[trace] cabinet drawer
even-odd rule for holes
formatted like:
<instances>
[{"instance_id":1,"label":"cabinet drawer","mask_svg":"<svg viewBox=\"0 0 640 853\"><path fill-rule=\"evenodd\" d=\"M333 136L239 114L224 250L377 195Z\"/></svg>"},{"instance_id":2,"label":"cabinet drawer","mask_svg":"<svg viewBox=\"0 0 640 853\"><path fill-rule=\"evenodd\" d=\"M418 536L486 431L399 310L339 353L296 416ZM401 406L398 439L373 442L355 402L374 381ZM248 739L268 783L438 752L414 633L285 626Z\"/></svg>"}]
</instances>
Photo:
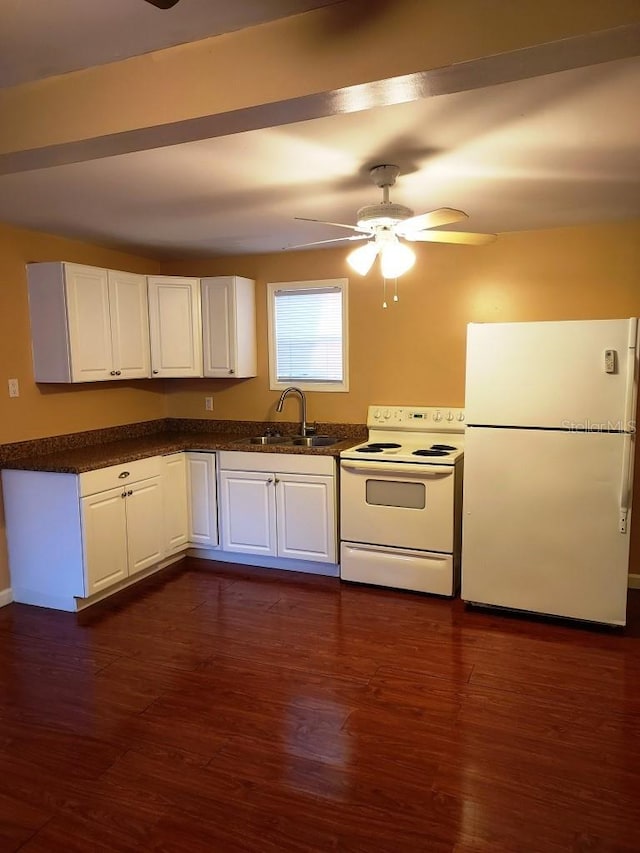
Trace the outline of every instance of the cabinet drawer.
<instances>
[{"instance_id":1,"label":"cabinet drawer","mask_svg":"<svg viewBox=\"0 0 640 853\"><path fill-rule=\"evenodd\" d=\"M104 468L79 474L80 495L85 496L97 493L152 477L161 475L161 465L162 461L160 455Z\"/></svg>"}]
</instances>

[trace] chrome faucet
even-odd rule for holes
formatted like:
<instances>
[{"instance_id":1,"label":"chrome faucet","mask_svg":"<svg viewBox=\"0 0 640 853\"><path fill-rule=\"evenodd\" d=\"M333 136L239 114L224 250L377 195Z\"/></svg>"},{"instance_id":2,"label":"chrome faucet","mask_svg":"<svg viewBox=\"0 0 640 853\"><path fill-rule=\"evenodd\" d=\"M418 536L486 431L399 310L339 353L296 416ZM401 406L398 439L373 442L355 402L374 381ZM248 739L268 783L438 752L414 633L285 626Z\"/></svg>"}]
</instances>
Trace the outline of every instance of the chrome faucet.
<instances>
[{"instance_id":1,"label":"chrome faucet","mask_svg":"<svg viewBox=\"0 0 640 853\"><path fill-rule=\"evenodd\" d=\"M305 436L313 432L313 428L309 428L307 425L306 406L306 398L304 392L295 386L291 386L283 390L276 407L276 412L281 414L283 407L284 401L289 394L294 393L299 396L301 403L301 419L300 435Z\"/></svg>"}]
</instances>

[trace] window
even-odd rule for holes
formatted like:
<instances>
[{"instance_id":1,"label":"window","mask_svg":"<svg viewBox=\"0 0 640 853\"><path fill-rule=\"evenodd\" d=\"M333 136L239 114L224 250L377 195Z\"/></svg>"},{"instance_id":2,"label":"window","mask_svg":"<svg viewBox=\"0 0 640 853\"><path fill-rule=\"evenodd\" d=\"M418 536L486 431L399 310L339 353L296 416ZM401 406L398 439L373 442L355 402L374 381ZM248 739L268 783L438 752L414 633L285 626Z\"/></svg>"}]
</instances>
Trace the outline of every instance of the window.
<instances>
[{"instance_id":1,"label":"window","mask_svg":"<svg viewBox=\"0 0 640 853\"><path fill-rule=\"evenodd\" d=\"M294 385L306 391L348 391L347 340L347 279L332 279L331 280L273 283L268 284L269 359L270 365L270 389L277 390Z\"/></svg>"}]
</instances>

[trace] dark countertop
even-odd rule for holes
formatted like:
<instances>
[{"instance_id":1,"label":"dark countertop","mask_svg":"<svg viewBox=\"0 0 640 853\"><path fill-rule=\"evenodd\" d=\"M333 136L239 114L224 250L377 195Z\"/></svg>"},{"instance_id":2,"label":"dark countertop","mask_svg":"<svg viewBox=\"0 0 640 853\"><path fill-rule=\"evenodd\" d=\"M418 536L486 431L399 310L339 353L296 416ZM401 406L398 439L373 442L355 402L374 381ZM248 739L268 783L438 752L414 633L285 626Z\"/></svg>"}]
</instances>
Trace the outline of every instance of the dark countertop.
<instances>
[{"instance_id":1,"label":"dark countertop","mask_svg":"<svg viewBox=\"0 0 640 853\"><path fill-rule=\"evenodd\" d=\"M182 451L208 451L227 450L263 453L280 453L338 457L341 451L363 441L367 436L354 433L349 437L341 439L331 446L310 448L290 445L259 445L248 443L248 436L243 437L231 432L175 432L171 431L82 447L74 447L50 453L31 455L4 461L2 467L8 469L77 474L152 456L169 454Z\"/></svg>"}]
</instances>

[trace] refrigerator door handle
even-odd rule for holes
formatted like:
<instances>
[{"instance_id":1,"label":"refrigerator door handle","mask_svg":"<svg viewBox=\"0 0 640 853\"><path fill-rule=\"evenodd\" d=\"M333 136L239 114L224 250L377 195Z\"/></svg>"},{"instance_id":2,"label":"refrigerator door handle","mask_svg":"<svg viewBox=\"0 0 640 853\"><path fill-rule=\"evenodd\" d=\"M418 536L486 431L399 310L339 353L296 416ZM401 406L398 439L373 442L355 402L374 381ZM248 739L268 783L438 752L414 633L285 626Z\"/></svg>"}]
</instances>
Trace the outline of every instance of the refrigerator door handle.
<instances>
[{"instance_id":1,"label":"refrigerator door handle","mask_svg":"<svg viewBox=\"0 0 640 853\"><path fill-rule=\"evenodd\" d=\"M628 432L632 429L632 422L635 414L636 394L636 368L638 359L637 346L638 324L638 318L630 318L629 322L628 337L627 367L626 374L625 405L625 423L623 429Z\"/></svg>"},{"instance_id":2,"label":"refrigerator door handle","mask_svg":"<svg viewBox=\"0 0 640 853\"><path fill-rule=\"evenodd\" d=\"M627 533L628 514L630 509L631 497L631 486L633 455L633 445L634 437L630 434L625 434L624 437L622 466L620 490L619 532L623 534Z\"/></svg>"}]
</instances>

